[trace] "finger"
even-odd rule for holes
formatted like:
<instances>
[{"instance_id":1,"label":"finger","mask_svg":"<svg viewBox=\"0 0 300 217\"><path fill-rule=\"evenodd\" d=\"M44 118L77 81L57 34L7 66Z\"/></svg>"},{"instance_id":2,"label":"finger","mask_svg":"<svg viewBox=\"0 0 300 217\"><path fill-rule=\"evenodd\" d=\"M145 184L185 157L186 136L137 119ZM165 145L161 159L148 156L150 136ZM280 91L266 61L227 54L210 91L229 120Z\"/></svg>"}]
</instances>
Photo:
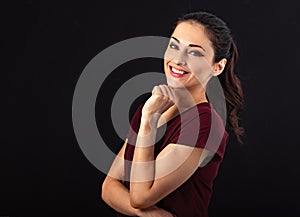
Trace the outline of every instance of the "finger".
<instances>
[{"instance_id":1,"label":"finger","mask_svg":"<svg viewBox=\"0 0 300 217\"><path fill-rule=\"evenodd\" d=\"M169 97L168 93L165 86L163 85L159 85L159 87L161 91L164 96Z\"/></svg>"},{"instance_id":2,"label":"finger","mask_svg":"<svg viewBox=\"0 0 300 217\"><path fill-rule=\"evenodd\" d=\"M163 89L164 93L164 95L168 97L168 98L174 102L175 99L174 95L175 96L172 89L168 86L166 85L160 85L161 89Z\"/></svg>"},{"instance_id":3,"label":"finger","mask_svg":"<svg viewBox=\"0 0 300 217\"><path fill-rule=\"evenodd\" d=\"M166 89L168 93L170 99L175 103L175 97L174 92L172 88L168 86L166 86Z\"/></svg>"},{"instance_id":4,"label":"finger","mask_svg":"<svg viewBox=\"0 0 300 217\"><path fill-rule=\"evenodd\" d=\"M152 95L159 93L162 94L160 88L158 86L154 86L153 90L152 91Z\"/></svg>"}]
</instances>

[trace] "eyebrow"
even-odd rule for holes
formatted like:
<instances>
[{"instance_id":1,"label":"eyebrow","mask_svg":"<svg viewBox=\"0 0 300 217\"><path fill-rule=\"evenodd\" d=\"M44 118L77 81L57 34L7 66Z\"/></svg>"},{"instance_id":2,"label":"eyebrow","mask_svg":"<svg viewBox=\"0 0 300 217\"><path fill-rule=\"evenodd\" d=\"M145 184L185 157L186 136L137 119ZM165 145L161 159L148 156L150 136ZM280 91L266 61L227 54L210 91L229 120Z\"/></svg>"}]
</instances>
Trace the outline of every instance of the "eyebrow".
<instances>
[{"instance_id":1,"label":"eyebrow","mask_svg":"<svg viewBox=\"0 0 300 217\"><path fill-rule=\"evenodd\" d=\"M195 44L189 44L190 47L198 47L204 50L205 51L206 51L202 46ZM180 44L180 43L179 39L176 38L172 36L171 38L172 38Z\"/></svg>"}]
</instances>

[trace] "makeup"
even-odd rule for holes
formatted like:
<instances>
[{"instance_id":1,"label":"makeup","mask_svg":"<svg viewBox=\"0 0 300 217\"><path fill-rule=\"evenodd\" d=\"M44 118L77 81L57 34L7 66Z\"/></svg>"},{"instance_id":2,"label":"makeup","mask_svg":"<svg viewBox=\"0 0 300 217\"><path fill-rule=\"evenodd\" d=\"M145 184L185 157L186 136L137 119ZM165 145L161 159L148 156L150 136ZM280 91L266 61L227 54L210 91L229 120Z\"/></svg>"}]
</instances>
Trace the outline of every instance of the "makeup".
<instances>
[{"instance_id":1,"label":"makeup","mask_svg":"<svg viewBox=\"0 0 300 217\"><path fill-rule=\"evenodd\" d=\"M188 73L188 72L181 70L171 66L169 66L170 75L176 78L181 78L187 75Z\"/></svg>"}]
</instances>

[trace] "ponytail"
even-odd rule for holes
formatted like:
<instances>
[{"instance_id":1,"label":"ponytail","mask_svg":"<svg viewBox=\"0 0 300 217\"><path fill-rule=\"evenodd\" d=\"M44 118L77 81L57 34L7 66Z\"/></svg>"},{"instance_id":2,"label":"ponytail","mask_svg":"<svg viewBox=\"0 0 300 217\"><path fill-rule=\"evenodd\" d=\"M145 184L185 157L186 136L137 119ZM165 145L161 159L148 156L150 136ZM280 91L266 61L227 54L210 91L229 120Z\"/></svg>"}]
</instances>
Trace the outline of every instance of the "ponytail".
<instances>
[{"instance_id":1,"label":"ponytail","mask_svg":"<svg viewBox=\"0 0 300 217\"><path fill-rule=\"evenodd\" d=\"M240 80L234 72L234 68L237 62L238 58L238 53L236 45L233 39L231 41L230 56L229 60L225 67L224 72L218 76L223 89L226 101L227 111L228 123L230 127L234 133L239 143L243 144L243 143L240 137L244 134L245 130L239 126L239 119L238 115L239 110L244 110L244 96Z\"/></svg>"}]
</instances>

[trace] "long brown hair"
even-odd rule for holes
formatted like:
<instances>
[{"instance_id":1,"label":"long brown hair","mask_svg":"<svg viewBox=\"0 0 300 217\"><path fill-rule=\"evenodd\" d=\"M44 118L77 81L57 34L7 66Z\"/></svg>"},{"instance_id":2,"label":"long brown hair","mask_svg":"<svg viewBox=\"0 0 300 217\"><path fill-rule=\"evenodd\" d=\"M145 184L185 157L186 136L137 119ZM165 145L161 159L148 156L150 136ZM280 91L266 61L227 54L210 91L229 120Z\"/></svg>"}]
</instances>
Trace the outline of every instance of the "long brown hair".
<instances>
[{"instance_id":1,"label":"long brown hair","mask_svg":"<svg viewBox=\"0 0 300 217\"><path fill-rule=\"evenodd\" d=\"M218 62L225 57L228 61L225 67L223 72L217 76L222 86L226 102L226 107L228 123L230 128L236 136L238 142L243 143L241 137L245 132L244 128L239 126L239 112L245 108L244 97L242 88L240 80L234 71L238 58L238 52L236 44L232 36L231 32L226 23L215 15L205 11L195 12L186 14L179 18L174 27L175 28L180 22L184 22L189 21L196 22L200 24L205 27L205 31L208 37L212 43L214 51L214 63ZM213 77L207 84L207 89L217 78ZM218 109L217 104L216 107Z\"/></svg>"}]
</instances>

